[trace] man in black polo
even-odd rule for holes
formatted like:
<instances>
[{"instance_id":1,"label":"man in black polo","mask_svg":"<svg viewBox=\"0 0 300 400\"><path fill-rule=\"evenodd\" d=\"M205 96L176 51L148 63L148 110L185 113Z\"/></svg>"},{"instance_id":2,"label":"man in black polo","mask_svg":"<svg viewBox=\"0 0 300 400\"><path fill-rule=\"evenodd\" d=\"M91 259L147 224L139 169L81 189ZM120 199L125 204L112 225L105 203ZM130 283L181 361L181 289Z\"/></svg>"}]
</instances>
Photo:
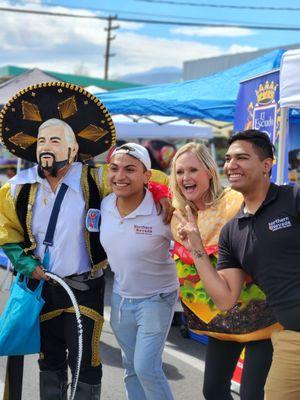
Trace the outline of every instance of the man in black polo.
<instances>
[{"instance_id":1,"label":"man in black polo","mask_svg":"<svg viewBox=\"0 0 300 400\"><path fill-rule=\"evenodd\" d=\"M273 361L266 385L266 400L300 400L300 229L300 187L280 186L270 183L270 173L273 162L273 146L267 135L258 131L252 130L238 133L230 138L224 168L231 187L243 194L244 202L239 213L223 227L219 241L219 255L217 271L212 267L206 254L195 222L190 210L187 210L188 220L179 215L181 222L179 233L192 253L199 273L207 291L220 309L227 310L233 307L237 302L246 272L250 274L266 294L268 302L284 329L273 333L272 338L274 349Z\"/></svg>"}]
</instances>

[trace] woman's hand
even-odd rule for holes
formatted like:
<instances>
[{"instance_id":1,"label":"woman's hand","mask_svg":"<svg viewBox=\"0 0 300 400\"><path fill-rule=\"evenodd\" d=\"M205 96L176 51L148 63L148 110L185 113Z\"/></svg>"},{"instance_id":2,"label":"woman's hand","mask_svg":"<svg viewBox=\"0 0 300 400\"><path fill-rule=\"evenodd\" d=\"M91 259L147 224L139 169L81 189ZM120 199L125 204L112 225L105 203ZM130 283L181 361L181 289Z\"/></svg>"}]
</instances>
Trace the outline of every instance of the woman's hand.
<instances>
[{"instance_id":1,"label":"woman's hand","mask_svg":"<svg viewBox=\"0 0 300 400\"><path fill-rule=\"evenodd\" d=\"M203 245L201 239L200 233L197 225L197 221L190 208L187 204L186 209L187 218L185 218L179 210L175 210L174 213L179 222L179 224L177 228L179 237L182 243L190 253L191 252L196 249L203 249Z\"/></svg>"}]
</instances>

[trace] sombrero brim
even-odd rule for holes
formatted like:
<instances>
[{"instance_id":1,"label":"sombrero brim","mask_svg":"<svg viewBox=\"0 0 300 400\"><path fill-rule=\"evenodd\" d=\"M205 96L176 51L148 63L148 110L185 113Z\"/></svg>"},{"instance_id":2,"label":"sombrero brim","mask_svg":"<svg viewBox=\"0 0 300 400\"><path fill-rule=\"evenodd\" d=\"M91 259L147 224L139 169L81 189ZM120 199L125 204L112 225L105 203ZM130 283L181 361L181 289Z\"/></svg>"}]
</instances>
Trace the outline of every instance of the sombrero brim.
<instances>
[{"instance_id":1,"label":"sombrero brim","mask_svg":"<svg viewBox=\"0 0 300 400\"><path fill-rule=\"evenodd\" d=\"M48 119L54 118L61 119L71 126L75 134L79 147L79 153L80 159L84 161L102 153L114 146L116 138L115 129L113 122L110 115L100 100L79 86L63 82L48 82L34 85L20 91L5 105L0 114L0 137L6 148L16 156L32 162L36 162L36 144L39 126Z\"/></svg>"}]
</instances>

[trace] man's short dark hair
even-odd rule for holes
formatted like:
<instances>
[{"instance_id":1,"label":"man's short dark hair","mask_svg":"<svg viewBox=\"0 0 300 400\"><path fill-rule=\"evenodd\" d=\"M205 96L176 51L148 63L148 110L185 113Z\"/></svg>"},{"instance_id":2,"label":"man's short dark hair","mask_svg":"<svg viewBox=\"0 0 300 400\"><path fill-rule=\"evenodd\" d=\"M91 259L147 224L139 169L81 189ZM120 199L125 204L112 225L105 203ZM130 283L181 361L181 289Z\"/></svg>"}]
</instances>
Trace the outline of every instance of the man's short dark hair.
<instances>
[{"instance_id":1,"label":"man's short dark hair","mask_svg":"<svg viewBox=\"0 0 300 400\"><path fill-rule=\"evenodd\" d=\"M228 144L229 146L234 142L238 140L251 142L258 155L261 160L268 158L274 159L275 148L270 139L268 135L264 132L253 129L249 129L251 130L246 130L238 132L232 135L228 140Z\"/></svg>"}]
</instances>

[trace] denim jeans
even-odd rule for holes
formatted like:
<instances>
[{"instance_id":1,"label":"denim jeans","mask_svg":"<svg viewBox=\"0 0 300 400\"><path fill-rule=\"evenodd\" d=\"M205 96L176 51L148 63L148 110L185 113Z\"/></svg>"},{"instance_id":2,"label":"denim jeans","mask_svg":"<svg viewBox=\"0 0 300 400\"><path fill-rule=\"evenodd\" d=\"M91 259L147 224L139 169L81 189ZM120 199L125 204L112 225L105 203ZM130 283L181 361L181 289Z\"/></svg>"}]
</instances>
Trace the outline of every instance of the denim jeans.
<instances>
[{"instance_id":1,"label":"denim jeans","mask_svg":"<svg viewBox=\"0 0 300 400\"><path fill-rule=\"evenodd\" d=\"M174 307L177 300L178 294L177 290L170 293L163 293L146 298L139 299L123 298L115 293L112 294L111 305L111 326L121 348L123 365L125 369L124 380L128 400L172 400L173 398L169 385L162 368L162 355L164 346L171 324L174 312Z\"/></svg>"}]
</instances>

